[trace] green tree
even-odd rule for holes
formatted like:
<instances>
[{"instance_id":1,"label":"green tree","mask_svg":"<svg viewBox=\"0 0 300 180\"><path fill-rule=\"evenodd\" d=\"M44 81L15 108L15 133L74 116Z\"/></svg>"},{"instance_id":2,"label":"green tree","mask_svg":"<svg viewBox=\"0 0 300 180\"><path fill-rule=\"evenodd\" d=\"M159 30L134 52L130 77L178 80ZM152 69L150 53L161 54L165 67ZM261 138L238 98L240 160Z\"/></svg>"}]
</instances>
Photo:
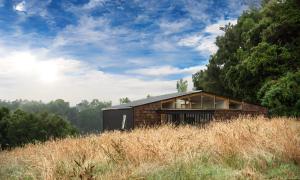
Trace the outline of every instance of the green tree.
<instances>
[{"instance_id":1,"label":"green tree","mask_svg":"<svg viewBox=\"0 0 300 180\"><path fill-rule=\"evenodd\" d=\"M125 104L131 102L129 98L127 97L123 98L121 98L119 99L120 103L121 104Z\"/></svg>"},{"instance_id":2,"label":"green tree","mask_svg":"<svg viewBox=\"0 0 300 180\"><path fill-rule=\"evenodd\" d=\"M9 113L9 109L7 108L2 107L1 109L0 107L0 151L3 147L4 148L8 147L8 144L9 142L7 138L7 133L8 121Z\"/></svg>"},{"instance_id":3,"label":"green tree","mask_svg":"<svg viewBox=\"0 0 300 180\"><path fill-rule=\"evenodd\" d=\"M66 121L57 115L53 115L46 113L39 114L35 114L27 113L21 110L17 110L13 112L9 112L8 108L0 108L0 130L1 128L0 135L0 146L2 149L9 148L35 142L38 141L42 142L52 138L63 138L67 136L77 134L77 130Z\"/></svg>"},{"instance_id":4,"label":"green tree","mask_svg":"<svg viewBox=\"0 0 300 180\"><path fill-rule=\"evenodd\" d=\"M75 106L71 107L69 103L61 99L57 99L59 100L52 101L48 103L44 103L40 101L17 100L13 101L6 101L0 100L0 107L6 107L12 111L19 109L28 113L38 114L45 113L53 114L58 115L65 120L69 122L74 126L79 129L80 133L87 133L100 132L102 129L102 109L111 106L111 102L103 102L95 99L90 102L86 100L81 101L80 103Z\"/></svg>"},{"instance_id":5,"label":"green tree","mask_svg":"<svg viewBox=\"0 0 300 180\"><path fill-rule=\"evenodd\" d=\"M268 81L260 90L258 94L258 98L261 99L262 105L269 107L272 114L288 116L300 116L300 71L299 71L295 73L288 73L284 76L280 78L277 80Z\"/></svg>"},{"instance_id":6,"label":"green tree","mask_svg":"<svg viewBox=\"0 0 300 180\"><path fill-rule=\"evenodd\" d=\"M231 96L255 103L261 103L269 108L271 113L275 115L298 115L292 107L297 107L296 102L288 100L284 98L272 98L275 92L283 92L283 84L297 81L290 77L300 69L300 6L299 1L295 0L278 1L278 0L264 0L260 9L253 9L246 11L240 16L236 25L229 24L221 28L226 33L222 36L216 38L216 45L219 47L217 52L210 57L206 70L197 72L193 76L193 82L196 89L201 89L224 95ZM291 91L290 96L298 97L296 91ZM274 106L280 104L280 108Z\"/></svg>"},{"instance_id":7,"label":"green tree","mask_svg":"<svg viewBox=\"0 0 300 180\"><path fill-rule=\"evenodd\" d=\"M86 100L84 100L76 106L78 109L78 126L80 127L80 131L83 133L89 133L98 132L102 131L103 127L102 120L103 122L102 115L102 109L111 106L111 102L102 102L96 99L95 99L90 102L89 102Z\"/></svg>"},{"instance_id":8,"label":"green tree","mask_svg":"<svg viewBox=\"0 0 300 180\"><path fill-rule=\"evenodd\" d=\"M181 80L178 80L176 84L176 88L178 92L187 92L188 84L187 80L179 79Z\"/></svg>"}]
</instances>

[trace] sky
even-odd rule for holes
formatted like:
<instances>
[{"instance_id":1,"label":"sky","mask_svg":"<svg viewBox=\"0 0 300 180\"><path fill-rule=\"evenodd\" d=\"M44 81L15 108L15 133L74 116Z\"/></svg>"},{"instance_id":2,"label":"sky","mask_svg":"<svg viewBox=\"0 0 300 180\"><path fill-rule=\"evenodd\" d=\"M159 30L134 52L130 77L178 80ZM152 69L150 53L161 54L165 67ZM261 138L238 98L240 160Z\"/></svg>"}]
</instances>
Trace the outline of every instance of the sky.
<instances>
[{"instance_id":1,"label":"sky","mask_svg":"<svg viewBox=\"0 0 300 180\"><path fill-rule=\"evenodd\" d=\"M128 97L132 100L144 98L149 94L153 96L168 93L176 92L176 80L183 78L189 81L189 90L193 89L192 74L205 68L210 56L218 50L214 39L224 33L218 29L228 23L235 24L239 15L253 4L253 0L63 0L0 0L0 99L9 100L21 99L49 101L60 98L75 104L84 99L91 100L95 98L104 101L111 101L117 105L120 97Z\"/></svg>"}]
</instances>

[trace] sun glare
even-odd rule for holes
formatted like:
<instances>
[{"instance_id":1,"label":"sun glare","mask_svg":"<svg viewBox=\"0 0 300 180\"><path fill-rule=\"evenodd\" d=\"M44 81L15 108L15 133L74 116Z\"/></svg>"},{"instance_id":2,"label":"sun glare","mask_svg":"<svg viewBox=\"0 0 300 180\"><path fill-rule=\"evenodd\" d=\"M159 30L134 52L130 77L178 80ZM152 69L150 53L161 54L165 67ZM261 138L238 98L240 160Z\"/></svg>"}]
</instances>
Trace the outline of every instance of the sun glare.
<instances>
[{"instance_id":1,"label":"sun glare","mask_svg":"<svg viewBox=\"0 0 300 180\"><path fill-rule=\"evenodd\" d=\"M44 83L51 83L57 81L59 77L59 64L54 60L37 60L36 56L35 56L30 53L26 52L21 52L23 53L17 53L9 59L8 64L10 64L7 69L15 69L15 71L19 73L23 76L28 77L35 79Z\"/></svg>"},{"instance_id":2,"label":"sun glare","mask_svg":"<svg viewBox=\"0 0 300 180\"><path fill-rule=\"evenodd\" d=\"M40 80L47 83L50 83L55 81L58 80L58 68L56 64L48 62L41 62L38 66L38 75Z\"/></svg>"}]
</instances>

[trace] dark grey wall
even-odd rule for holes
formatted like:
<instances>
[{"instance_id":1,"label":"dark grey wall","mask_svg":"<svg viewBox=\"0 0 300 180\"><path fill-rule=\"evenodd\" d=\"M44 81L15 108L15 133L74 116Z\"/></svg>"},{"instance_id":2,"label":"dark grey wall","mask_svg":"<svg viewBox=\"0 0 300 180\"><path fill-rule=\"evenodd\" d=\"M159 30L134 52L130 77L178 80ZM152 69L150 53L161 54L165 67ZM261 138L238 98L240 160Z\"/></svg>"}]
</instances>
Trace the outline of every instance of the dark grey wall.
<instances>
[{"instance_id":1,"label":"dark grey wall","mask_svg":"<svg viewBox=\"0 0 300 180\"><path fill-rule=\"evenodd\" d=\"M134 124L133 123L133 108L129 108L131 109L122 109L104 110L103 113L103 130L120 130L122 126L123 115L126 115L126 120L125 129L130 130L128 129L133 129Z\"/></svg>"}]
</instances>

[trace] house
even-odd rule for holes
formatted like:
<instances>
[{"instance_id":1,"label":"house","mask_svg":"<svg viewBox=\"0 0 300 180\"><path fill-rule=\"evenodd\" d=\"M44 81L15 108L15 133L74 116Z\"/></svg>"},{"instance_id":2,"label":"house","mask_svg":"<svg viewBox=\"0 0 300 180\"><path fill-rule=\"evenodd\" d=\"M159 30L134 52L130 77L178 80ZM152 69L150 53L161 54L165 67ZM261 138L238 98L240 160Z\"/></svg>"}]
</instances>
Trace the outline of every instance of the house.
<instances>
[{"instance_id":1,"label":"house","mask_svg":"<svg viewBox=\"0 0 300 180\"><path fill-rule=\"evenodd\" d=\"M113 106L103 110L103 126L104 130L109 130L132 129L137 127L157 125L169 122L177 124L183 123L192 124L206 123L214 119L229 119L241 115L267 115L267 109L261 106L234 99L227 97L217 95L200 90L200 91L185 92L162 95L130 102L130 103Z\"/></svg>"}]
</instances>

